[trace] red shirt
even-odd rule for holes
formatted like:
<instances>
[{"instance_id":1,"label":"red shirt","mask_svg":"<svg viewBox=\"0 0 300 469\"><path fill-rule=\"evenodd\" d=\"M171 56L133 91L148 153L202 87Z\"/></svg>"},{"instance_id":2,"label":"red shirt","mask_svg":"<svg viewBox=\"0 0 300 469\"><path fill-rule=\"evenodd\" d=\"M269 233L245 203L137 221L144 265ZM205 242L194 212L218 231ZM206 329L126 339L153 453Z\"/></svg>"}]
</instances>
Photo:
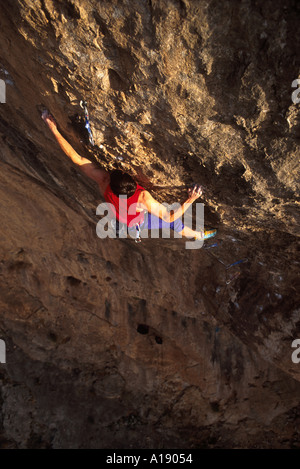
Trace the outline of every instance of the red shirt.
<instances>
[{"instance_id":1,"label":"red shirt","mask_svg":"<svg viewBox=\"0 0 300 469\"><path fill-rule=\"evenodd\" d=\"M133 226L137 223L142 223L144 220L144 212L136 212L136 206L140 193L145 190L143 187L137 184L136 192L130 197L126 197L124 194L119 197L114 194L109 184L106 189L104 195L105 201L113 205L112 209L117 220L118 220L122 223L126 223L128 227L129 226Z\"/></svg>"}]
</instances>

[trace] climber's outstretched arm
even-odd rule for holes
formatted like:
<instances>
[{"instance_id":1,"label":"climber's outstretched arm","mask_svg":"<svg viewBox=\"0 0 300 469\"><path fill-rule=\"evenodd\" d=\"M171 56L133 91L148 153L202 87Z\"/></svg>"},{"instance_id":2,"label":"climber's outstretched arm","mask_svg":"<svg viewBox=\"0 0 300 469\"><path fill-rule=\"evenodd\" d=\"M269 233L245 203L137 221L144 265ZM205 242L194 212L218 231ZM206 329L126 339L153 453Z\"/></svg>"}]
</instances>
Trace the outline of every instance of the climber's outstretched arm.
<instances>
[{"instance_id":1,"label":"climber's outstretched arm","mask_svg":"<svg viewBox=\"0 0 300 469\"><path fill-rule=\"evenodd\" d=\"M60 133L57 128L56 122L53 118L48 112L43 112L42 117L55 137L57 141L61 148L64 152L74 163L78 165L83 172L90 178L98 183L102 191L105 189L110 180L110 176L106 171L99 168L96 165L86 158L80 156L74 149Z\"/></svg>"},{"instance_id":2,"label":"climber's outstretched arm","mask_svg":"<svg viewBox=\"0 0 300 469\"><path fill-rule=\"evenodd\" d=\"M202 195L202 190L201 186L196 185L191 189L189 191L189 196L185 203L183 204L177 209L171 212L169 212L165 206L154 199L148 191L142 191L142 198L141 202L148 212L160 218L165 221L170 223L174 221L178 218L182 216L189 206L197 199Z\"/></svg>"}]
</instances>

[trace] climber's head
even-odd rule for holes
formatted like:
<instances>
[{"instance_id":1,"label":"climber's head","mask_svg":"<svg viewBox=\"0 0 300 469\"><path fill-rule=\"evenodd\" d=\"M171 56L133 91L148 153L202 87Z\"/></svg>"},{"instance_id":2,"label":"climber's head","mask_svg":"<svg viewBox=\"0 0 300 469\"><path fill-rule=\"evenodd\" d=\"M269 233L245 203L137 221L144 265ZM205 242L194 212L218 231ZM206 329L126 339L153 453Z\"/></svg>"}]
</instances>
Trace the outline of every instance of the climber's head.
<instances>
[{"instance_id":1,"label":"climber's head","mask_svg":"<svg viewBox=\"0 0 300 469\"><path fill-rule=\"evenodd\" d=\"M127 195L127 197L129 197L133 195L136 190L137 185L133 178L127 173L125 173L120 170L114 170L110 175L110 186L114 194L118 196L123 195Z\"/></svg>"}]
</instances>

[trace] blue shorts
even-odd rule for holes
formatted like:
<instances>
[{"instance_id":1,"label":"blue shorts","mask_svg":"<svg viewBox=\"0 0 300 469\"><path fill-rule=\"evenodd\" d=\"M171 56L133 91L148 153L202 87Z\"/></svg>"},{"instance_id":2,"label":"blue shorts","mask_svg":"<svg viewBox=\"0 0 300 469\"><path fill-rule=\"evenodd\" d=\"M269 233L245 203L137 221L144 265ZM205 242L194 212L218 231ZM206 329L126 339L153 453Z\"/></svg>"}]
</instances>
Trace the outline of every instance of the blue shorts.
<instances>
[{"instance_id":1,"label":"blue shorts","mask_svg":"<svg viewBox=\"0 0 300 469\"><path fill-rule=\"evenodd\" d=\"M141 230L146 229L150 230L153 229L153 230L158 229L171 229L176 232L180 232L184 229L184 225L181 220L181 217L170 223L165 221L158 217L148 212L148 213L145 214L145 218L144 222L140 227Z\"/></svg>"}]
</instances>

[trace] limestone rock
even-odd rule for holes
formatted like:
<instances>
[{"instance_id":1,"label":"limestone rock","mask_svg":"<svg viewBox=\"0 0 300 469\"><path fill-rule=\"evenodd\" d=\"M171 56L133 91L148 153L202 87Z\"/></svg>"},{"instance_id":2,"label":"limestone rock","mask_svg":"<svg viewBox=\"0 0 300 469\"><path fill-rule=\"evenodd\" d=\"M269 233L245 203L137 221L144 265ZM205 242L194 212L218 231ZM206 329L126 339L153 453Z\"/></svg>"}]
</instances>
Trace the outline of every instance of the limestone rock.
<instances>
[{"instance_id":1,"label":"limestone rock","mask_svg":"<svg viewBox=\"0 0 300 469\"><path fill-rule=\"evenodd\" d=\"M300 337L299 276L299 105L292 102L292 83L299 72L299 2L292 0L253 2L173 0L5 0L0 6L0 78L6 82L7 104L0 104L0 203L2 226L0 241L0 336L7 344L7 365L0 365L0 443L2 447L32 448L159 448L240 447L287 448L299 446L299 417L300 365L292 362L292 341ZM108 170L121 165L160 201L184 202L189 184L197 181L205 186L205 224L218 229L217 249L186 250L183 240L149 239L138 245L129 240L99 239L96 235L96 206L102 201L96 185L79 172L61 151L40 118L41 105L49 108L63 133L80 154L95 160ZM91 149L79 129L82 112L78 102L86 98L97 148ZM225 265L247 258L248 262L225 269Z\"/></svg>"}]
</instances>

